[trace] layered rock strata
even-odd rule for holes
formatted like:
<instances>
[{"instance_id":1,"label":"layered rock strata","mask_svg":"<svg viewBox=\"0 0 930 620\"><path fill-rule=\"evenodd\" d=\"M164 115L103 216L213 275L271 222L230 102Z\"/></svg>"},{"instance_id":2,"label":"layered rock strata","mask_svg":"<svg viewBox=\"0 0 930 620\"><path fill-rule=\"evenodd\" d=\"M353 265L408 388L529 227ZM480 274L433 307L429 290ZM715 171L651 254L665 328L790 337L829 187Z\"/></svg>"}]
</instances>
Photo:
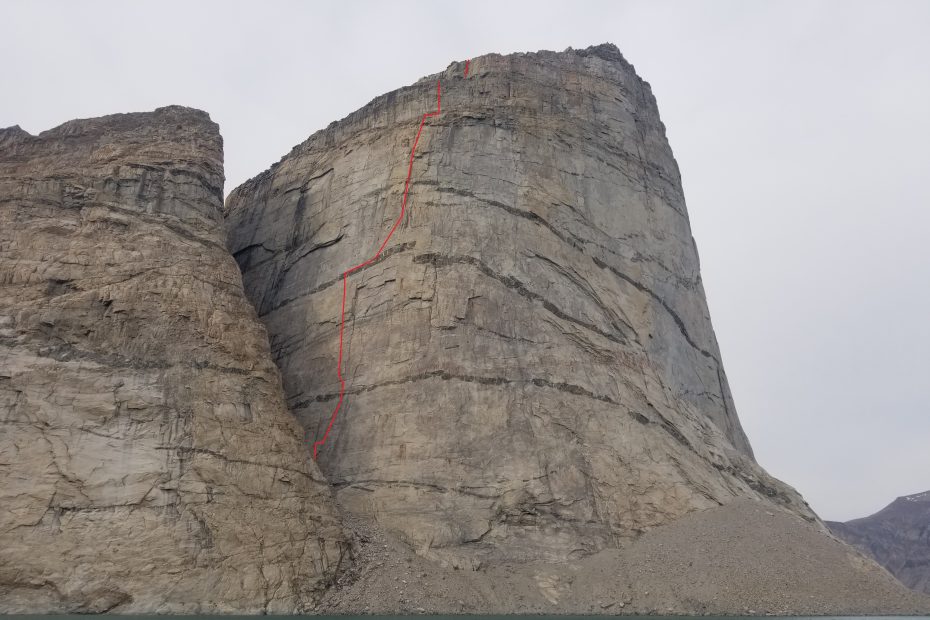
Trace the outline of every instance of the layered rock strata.
<instances>
[{"instance_id":1,"label":"layered rock strata","mask_svg":"<svg viewBox=\"0 0 930 620\"><path fill-rule=\"evenodd\" d=\"M226 612L299 611L310 609L343 560L345 544L330 491L301 440L301 430L286 408L278 372L271 359L266 334L245 296L235 262L225 249L222 215L222 142L217 127L204 112L171 106L147 113L73 121L35 137L15 127L0 132L0 610L8 612Z\"/></svg>"},{"instance_id":2,"label":"layered rock strata","mask_svg":"<svg viewBox=\"0 0 930 620\"><path fill-rule=\"evenodd\" d=\"M651 90L614 46L605 45L582 50L473 58L466 78L462 62L385 96L312 136L271 168L237 188L227 200L228 244L242 269L246 290L267 327L290 407L314 440L323 434L340 391L336 373L343 271L373 256L399 212L410 151L422 113L434 110L437 79L442 87L442 114L428 119L415 154L406 216L379 259L352 274L347 283L345 341L346 400L318 461L348 511L374 519L425 555L456 565L473 566L485 560L571 559L608 548L693 511L748 497L783 506L811 520L816 519L794 490L767 475L756 463L738 420L712 329L679 176Z\"/></svg>"}]
</instances>

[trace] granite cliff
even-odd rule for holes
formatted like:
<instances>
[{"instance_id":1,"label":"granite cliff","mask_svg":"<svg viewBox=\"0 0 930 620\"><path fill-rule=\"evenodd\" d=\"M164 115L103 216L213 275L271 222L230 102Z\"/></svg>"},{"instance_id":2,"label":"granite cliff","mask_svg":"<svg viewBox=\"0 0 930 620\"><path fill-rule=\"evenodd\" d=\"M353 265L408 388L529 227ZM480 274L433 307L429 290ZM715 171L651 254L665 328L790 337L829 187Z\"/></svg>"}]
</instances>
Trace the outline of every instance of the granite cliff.
<instances>
[{"instance_id":1,"label":"granite cliff","mask_svg":"<svg viewBox=\"0 0 930 620\"><path fill-rule=\"evenodd\" d=\"M178 106L141 114L126 114L70 122L34 137L16 127L0 131L0 610L7 612L291 612L309 609L335 574L346 547L330 491L301 441L301 432L286 408L277 370L271 360L265 332L243 292L240 273L225 248L222 217L223 153L218 127L205 113Z\"/></svg>"},{"instance_id":2,"label":"granite cliff","mask_svg":"<svg viewBox=\"0 0 930 620\"><path fill-rule=\"evenodd\" d=\"M909 591L873 562L830 535L797 493L758 466L737 417L707 309L680 180L651 91L611 44L580 50L482 56L385 95L306 140L268 170L234 190L223 206L222 140L206 113L180 107L70 122L34 137L16 127L0 130L0 612L366 612L794 614L929 613L930 599Z\"/></svg>"},{"instance_id":3,"label":"granite cliff","mask_svg":"<svg viewBox=\"0 0 930 620\"><path fill-rule=\"evenodd\" d=\"M425 555L454 565L471 566L493 559L561 559L586 556L692 512L749 497L816 519L797 493L758 467L737 417L709 317L679 176L651 90L612 45L580 50L472 58L467 77L463 62L382 97L306 140L270 169L234 190L226 202L230 247L243 272L246 291L269 332L273 357L281 369L288 403L313 440L322 436L341 389L336 375L343 271L372 257L399 212L410 150L422 114L436 108L437 82L441 83L441 114L428 118L413 159L407 213L381 256L349 277L346 290L345 357L346 399L318 461L348 513L371 517Z\"/></svg>"},{"instance_id":4,"label":"granite cliff","mask_svg":"<svg viewBox=\"0 0 930 620\"><path fill-rule=\"evenodd\" d=\"M835 535L861 550L887 569L903 583L916 591L930 594L930 491L922 493L900 497L880 511L870 516L845 522L826 522L830 529Z\"/></svg>"}]
</instances>

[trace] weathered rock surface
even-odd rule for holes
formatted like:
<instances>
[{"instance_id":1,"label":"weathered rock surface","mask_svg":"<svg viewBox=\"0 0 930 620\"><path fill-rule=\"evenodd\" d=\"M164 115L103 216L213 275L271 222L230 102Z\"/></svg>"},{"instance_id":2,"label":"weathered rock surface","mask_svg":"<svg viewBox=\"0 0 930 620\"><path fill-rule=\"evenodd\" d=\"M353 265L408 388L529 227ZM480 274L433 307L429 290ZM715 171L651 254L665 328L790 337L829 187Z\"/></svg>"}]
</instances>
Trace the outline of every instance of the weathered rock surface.
<instances>
[{"instance_id":1,"label":"weathered rock surface","mask_svg":"<svg viewBox=\"0 0 930 620\"><path fill-rule=\"evenodd\" d=\"M422 113L435 109L437 79L442 86L442 113L428 120L415 153L407 216L378 260L352 274L347 285L345 338L346 401L318 461L349 513L371 517L426 556L454 565L473 566L484 561L577 558L613 546L690 512L748 497L783 506L812 521L816 519L798 495L757 466L737 418L709 317L679 176L650 88L611 44L582 50L473 58L466 78L463 62L385 96L314 135L265 172L237 188L227 200L228 243L243 271L245 286L270 334L272 353L282 372L288 403L313 439L321 437L340 392L336 371L343 271L373 256L399 212L410 151Z\"/></svg>"},{"instance_id":2,"label":"weathered rock surface","mask_svg":"<svg viewBox=\"0 0 930 620\"><path fill-rule=\"evenodd\" d=\"M370 522L348 519L348 526L357 532L356 561L325 594L320 609L325 613L427 613L528 614L692 615L735 616L752 615L819 616L930 614L930 597L910 591L874 562L797 515L763 502L746 499L687 515L671 524L652 529L621 549L607 549L580 559L554 563L542 562L493 564L477 571L452 570L415 555L406 545Z\"/></svg>"},{"instance_id":3,"label":"weathered rock surface","mask_svg":"<svg viewBox=\"0 0 930 620\"><path fill-rule=\"evenodd\" d=\"M919 592L930 594L930 491L898 498L882 510L870 516L845 522L827 522L828 527L837 536L861 550L887 569L904 584Z\"/></svg>"},{"instance_id":4,"label":"weathered rock surface","mask_svg":"<svg viewBox=\"0 0 930 620\"><path fill-rule=\"evenodd\" d=\"M100 611L217 612L297 611L310 608L343 559L344 541L331 493L302 443L300 428L286 409L278 372L270 357L266 334L244 294L239 272L225 248L222 215L222 143L217 127L204 112L171 106L149 113L73 121L34 137L16 127L0 131L0 608L4 612Z\"/></svg>"}]
</instances>

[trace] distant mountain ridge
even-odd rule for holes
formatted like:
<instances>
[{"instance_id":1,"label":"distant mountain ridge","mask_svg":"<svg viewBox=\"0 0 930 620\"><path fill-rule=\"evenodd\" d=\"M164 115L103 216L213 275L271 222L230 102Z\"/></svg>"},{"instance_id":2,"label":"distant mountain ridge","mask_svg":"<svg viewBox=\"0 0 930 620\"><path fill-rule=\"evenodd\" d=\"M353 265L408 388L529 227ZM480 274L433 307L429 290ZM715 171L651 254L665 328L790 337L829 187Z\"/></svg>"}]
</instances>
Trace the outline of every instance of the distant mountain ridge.
<instances>
[{"instance_id":1,"label":"distant mountain ridge","mask_svg":"<svg viewBox=\"0 0 930 620\"><path fill-rule=\"evenodd\" d=\"M930 594L930 490L921 493L900 497L880 511L870 516L845 522L826 522L830 529L837 536L871 556L907 586L917 591Z\"/></svg>"}]
</instances>

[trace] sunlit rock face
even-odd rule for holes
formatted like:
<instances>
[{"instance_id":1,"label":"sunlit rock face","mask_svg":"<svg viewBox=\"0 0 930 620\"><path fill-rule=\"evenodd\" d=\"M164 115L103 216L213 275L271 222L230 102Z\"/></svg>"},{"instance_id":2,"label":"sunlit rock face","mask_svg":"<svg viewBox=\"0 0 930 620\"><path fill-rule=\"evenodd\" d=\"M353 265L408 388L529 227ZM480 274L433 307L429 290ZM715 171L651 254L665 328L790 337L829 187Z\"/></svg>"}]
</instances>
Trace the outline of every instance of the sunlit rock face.
<instances>
[{"instance_id":1,"label":"sunlit rock face","mask_svg":"<svg viewBox=\"0 0 930 620\"><path fill-rule=\"evenodd\" d=\"M222 214L222 142L217 126L204 112L171 106L147 113L73 121L34 137L16 127L0 131L0 610L7 612L293 612L309 609L342 560L345 543L329 488L308 455L299 426L287 410L264 330L245 296L236 263L225 248Z\"/></svg>"},{"instance_id":2,"label":"sunlit rock face","mask_svg":"<svg viewBox=\"0 0 930 620\"><path fill-rule=\"evenodd\" d=\"M755 462L737 417L710 320L677 168L651 90L612 44L581 50L472 58L467 78L462 62L384 96L312 136L271 168L235 190L227 201L228 244L242 270L247 293L269 332L273 357L281 369L288 404L313 442L322 436L341 391L336 373L344 271L375 255L399 213L410 153L422 114L436 109L437 81L442 85L441 114L428 118L414 156L407 214L377 260L351 274L346 287L344 347L345 400L318 461L348 511L374 517L425 555L465 567L485 560L577 557L613 545L689 512L748 496L779 504L814 519L795 491L767 475Z\"/></svg>"}]
</instances>

